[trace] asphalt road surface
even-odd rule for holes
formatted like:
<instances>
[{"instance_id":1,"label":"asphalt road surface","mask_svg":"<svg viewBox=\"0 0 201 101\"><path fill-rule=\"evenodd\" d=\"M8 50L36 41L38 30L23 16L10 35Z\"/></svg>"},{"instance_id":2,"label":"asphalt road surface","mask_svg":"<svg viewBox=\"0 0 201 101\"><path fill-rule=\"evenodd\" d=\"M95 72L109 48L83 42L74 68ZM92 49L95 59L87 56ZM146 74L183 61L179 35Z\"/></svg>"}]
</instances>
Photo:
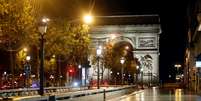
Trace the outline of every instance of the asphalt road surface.
<instances>
[{"instance_id":1,"label":"asphalt road surface","mask_svg":"<svg viewBox=\"0 0 201 101\"><path fill-rule=\"evenodd\" d=\"M116 98L109 100L107 101L201 101L201 96L194 94L196 93L191 92L181 89L165 89L153 88L151 89L147 89L135 92L134 92L131 94Z\"/></svg>"},{"instance_id":2,"label":"asphalt road surface","mask_svg":"<svg viewBox=\"0 0 201 101\"><path fill-rule=\"evenodd\" d=\"M108 93L108 96L106 93L106 101L201 101L201 96L197 95L194 93L186 90L180 89L161 89L154 87L153 88L147 89L136 91L133 92L127 95L121 96L120 95L121 92L114 92L116 96L111 97ZM80 97L64 100L58 100L61 101L104 101L103 98L103 94L94 94L96 95L92 95Z\"/></svg>"}]
</instances>

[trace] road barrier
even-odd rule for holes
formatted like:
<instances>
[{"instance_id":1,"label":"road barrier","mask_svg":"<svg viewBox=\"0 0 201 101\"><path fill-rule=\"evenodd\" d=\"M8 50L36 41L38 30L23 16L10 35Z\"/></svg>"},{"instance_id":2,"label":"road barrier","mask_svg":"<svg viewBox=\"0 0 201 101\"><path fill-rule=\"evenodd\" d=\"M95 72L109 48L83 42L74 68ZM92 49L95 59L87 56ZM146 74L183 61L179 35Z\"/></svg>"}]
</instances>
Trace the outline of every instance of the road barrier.
<instances>
[{"instance_id":1,"label":"road barrier","mask_svg":"<svg viewBox=\"0 0 201 101\"><path fill-rule=\"evenodd\" d=\"M78 97L91 95L100 94L101 94L102 92L103 96L104 101L105 101L106 97L106 93L118 91L123 90L136 88L136 86L122 86L124 87L119 87L115 88L115 87L104 89L105 88L100 89L88 90L77 91L65 93L57 93L44 96L38 96L40 95L36 96L24 97L18 98L12 97L8 99L10 99L20 101L37 101L35 100L40 101L38 100L43 101L49 101L64 100L72 98L76 98Z\"/></svg>"},{"instance_id":2,"label":"road barrier","mask_svg":"<svg viewBox=\"0 0 201 101\"><path fill-rule=\"evenodd\" d=\"M39 92L39 88L21 88L17 89L3 90L0 90L0 99L4 99L15 96L20 96L18 97L26 96L30 96L39 95L38 90ZM80 88L76 87L72 88L74 87L47 87L49 88L45 88L44 91L45 94L48 95L52 93L62 93L72 91L74 91L88 89L88 87L78 87Z\"/></svg>"}]
</instances>

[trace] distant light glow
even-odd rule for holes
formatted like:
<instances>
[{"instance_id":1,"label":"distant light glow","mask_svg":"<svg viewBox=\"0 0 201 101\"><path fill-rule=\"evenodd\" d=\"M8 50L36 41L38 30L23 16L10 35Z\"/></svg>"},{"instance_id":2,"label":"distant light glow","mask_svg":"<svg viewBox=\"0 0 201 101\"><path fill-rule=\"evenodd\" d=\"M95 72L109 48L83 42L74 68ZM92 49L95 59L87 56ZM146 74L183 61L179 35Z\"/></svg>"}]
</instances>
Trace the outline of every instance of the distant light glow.
<instances>
[{"instance_id":1,"label":"distant light glow","mask_svg":"<svg viewBox=\"0 0 201 101\"><path fill-rule=\"evenodd\" d=\"M180 64L175 64L174 66L178 68L182 67L181 66Z\"/></svg>"},{"instance_id":2,"label":"distant light glow","mask_svg":"<svg viewBox=\"0 0 201 101\"><path fill-rule=\"evenodd\" d=\"M4 72L4 75L8 74L6 73L8 72Z\"/></svg>"},{"instance_id":3,"label":"distant light glow","mask_svg":"<svg viewBox=\"0 0 201 101\"><path fill-rule=\"evenodd\" d=\"M34 75L31 75L32 78L36 77L36 75L32 74Z\"/></svg>"},{"instance_id":4,"label":"distant light glow","mask_svg":"<svg viewBox=\"0 0 201 101\"><path fill-rule=\"evenodd\" d=\"M123 56L120 60L120 63L123 64L124 64L125 60L125 58Z\"/></svg>"},{"instance_id":5,"label":"distant light glow","mask_svg":"<svg viewBox=\"0 0 201 101\"><path fill-rule=\"evenodd\" d=\"M139 69L139 66L136 66L137 69Z\"/></svg>"},{"instance_id":6,"label":"distant light glow","mask_svg":"<svg viewBox=\"0 0 201 101\"><path fill-rule=\"evenodd\" d=\"M141 68L140 71L143 72L143 68Z\"/></svg>"},{"instance_id":7,"label":"distant light glow","mask_svg":"<svg viewBox=\"0 0 201 101\"><path fill-rule=\"evenodd\" d=\"M85 15L83 19L84 21L84 23L89 24L91 24L93 21L93 17L90 15Z\"/></svg>"},{"instance_id":8,"label":"distant light glow","mask_svg":"<svg viewBox=\"0 0 201 101\"><path fill-rule=\"evenodd\" d=\"M126 46L125 49L128 50L129 48L129 46Z\"/></svg>"},{"instance_id":9,"label":"distant light glow","mask_svg":"<svg viewBox=\"0 0 201 101\"><path fill-rule=\"evenodd\" d=\"M72 70L71 68L69 71L70 73L74 71Z\"/></svg>"},{"instance_id":10,"label":"distant light glow","mask_svg":"<svg viewBox=\"0 0 201 101\"><path fill-rule=\"evenodd\" d=\"M74 87L77 87L78 85L77 81L76 83L75 81L73 84Z\"/></svg>"},{"instance_id":11,"label":"distant light glow","mask_svg":"<svg viewBox=\"0 0 201 101\"><path fill-rule=\"evenodd\" d=\"M119 75L119 72L117 72L117 75Z\"/></svg>"},{"instance_id":12,"label":"distant light glow","mask_svg":"<svg viewBox=\"0 0 201 101\"><path fill-rule=\"evenodd\" d=\"M27 48L24 48L23 51L27 52Z\"/></svg>"},{"instance_id":13,"label":"distant light glow","mask_svg":"<svg viewBox=\"0 0 201 101\"><path fill-rule=\"evenodd\" d=\"M27 56L26 59L28 61L32 58L29 56Z\"/></svg>"},{"instance_id":14,"label":"distant light glow","mask_svg":"<svg viewBox=\"0 0 201 101\"><path fill-rule=\"evenodd\" d=\"M54 76L52 75L50 75L50 79L54 79Z\"/></svg>"},{"instance_id":15,"label":"distant light glow","mask_svg":"<svg viewBox=\"0 0 201 101\"><path fill-rule=\"evenodd\" d=\"M180 78L178 77L176 77L176 80L180 80Z\"/></svg>"},{"instance_id":16,"label":"distant light glow","mask_svg":"<svg viewBox=\"0 0 201 101\"><path fill-rule=\"evenodd\" d=\"M42 21L44 23L46 23L50 21L50 19L48 18L43 18Z\"/></svg>"},{"instance_id":17,"label":"distant light glow","mask_svg":"<svg viewBox=\"0 0 201 101\"><path fill-rule=\"evenodd\" d=\"M100 56L102 52L102 47L100 45L96 51L97 55Z\"/></svg>"},{"instance_id":18,"label":"distant light glow","mask_svg":"<svg viewBox=\"0 0 201 101\"><path fill-rule=\"evenodd\" d=\"M81 65L78 65L79 70L81 67Z\"/></svg>"}]
</instances>

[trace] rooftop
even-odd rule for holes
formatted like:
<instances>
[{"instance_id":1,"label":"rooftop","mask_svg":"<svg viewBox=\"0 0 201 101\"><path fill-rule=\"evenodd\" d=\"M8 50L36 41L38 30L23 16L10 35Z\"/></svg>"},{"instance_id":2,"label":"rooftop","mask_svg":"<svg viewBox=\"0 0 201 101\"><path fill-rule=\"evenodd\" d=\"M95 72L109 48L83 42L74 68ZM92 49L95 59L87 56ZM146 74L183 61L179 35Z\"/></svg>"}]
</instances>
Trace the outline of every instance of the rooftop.
<instances>
[{"instance_id":1,"label":"rooftop","mask_svg":"<svg viewBox=\"0 0 201 101\"><path fill-rule=\"evenodd\" d=\"M94 17L95 21L94 20L94 25L128 25L143 24L159 24L160 22L160 20L159 15L119 15L115 16L96 16Z\"/></svg>"}]
</instances>

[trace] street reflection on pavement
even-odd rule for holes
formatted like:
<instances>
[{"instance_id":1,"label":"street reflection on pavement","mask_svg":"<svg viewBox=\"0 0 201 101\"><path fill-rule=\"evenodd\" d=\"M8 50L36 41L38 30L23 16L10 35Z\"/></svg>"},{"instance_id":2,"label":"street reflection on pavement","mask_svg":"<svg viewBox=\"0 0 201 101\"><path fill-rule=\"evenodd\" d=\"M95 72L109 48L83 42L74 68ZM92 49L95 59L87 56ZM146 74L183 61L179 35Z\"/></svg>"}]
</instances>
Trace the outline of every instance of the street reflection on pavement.
<instances>
[{"instance_id":1,"label":"street reflection on pavement","mask_svg":"<svg viewBox=\"0 0 201 101\"><path fill-rule=\"evenodd\" d=\"M142 90L134 92L131 94L120 97L118 98L108 100L110 101L201 101L201 97L200 96L185 90L181 89L161 89L154 87L153 88L147 89Z\"/></svg>"}]
</instances>

